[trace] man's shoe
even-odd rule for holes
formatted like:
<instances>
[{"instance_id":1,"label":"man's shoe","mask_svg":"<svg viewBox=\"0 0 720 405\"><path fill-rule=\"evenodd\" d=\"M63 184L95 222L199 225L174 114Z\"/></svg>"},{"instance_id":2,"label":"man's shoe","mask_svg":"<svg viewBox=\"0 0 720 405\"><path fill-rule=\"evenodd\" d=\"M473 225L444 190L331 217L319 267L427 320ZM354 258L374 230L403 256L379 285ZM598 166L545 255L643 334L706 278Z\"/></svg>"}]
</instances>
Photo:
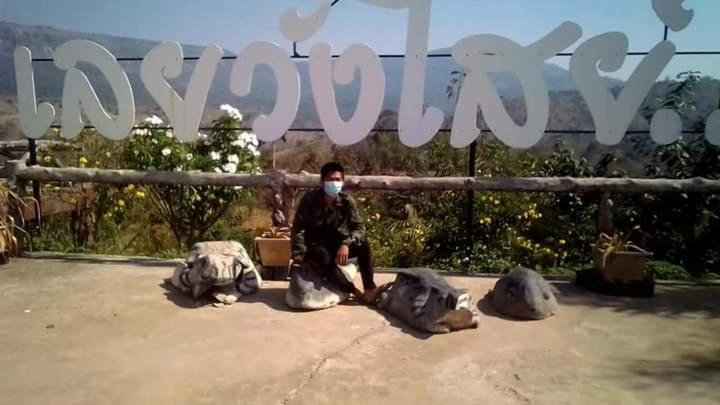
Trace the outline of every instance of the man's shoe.
<instances>
[{"instance_id":1,"label":"man's shoe","mask_svg":"<svg viewBox=\"0 0 720 405\"><path fill-rule=\"evenodd\" d=\"M369 305L375 305L377 302L379 295L382 291L380 288L375 288L373 289L369 289L364 291L361 299L365 303Z\"/></svg>"}]
</instances>

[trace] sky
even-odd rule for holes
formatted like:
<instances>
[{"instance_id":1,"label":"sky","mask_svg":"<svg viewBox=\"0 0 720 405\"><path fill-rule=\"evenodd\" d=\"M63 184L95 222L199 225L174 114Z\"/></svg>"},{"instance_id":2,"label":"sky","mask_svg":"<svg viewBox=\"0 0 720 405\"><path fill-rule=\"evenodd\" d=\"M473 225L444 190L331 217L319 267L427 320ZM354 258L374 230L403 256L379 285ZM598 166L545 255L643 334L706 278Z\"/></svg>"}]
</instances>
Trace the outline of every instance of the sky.
<instances>
[{"instance_id":1,"label":"sky","mask_svg":"<svg viewBox=\"0 0 720 405\"><path fill-rule=\"evenodd\" d=\"M291 8L298 8L302 14L309 14L321 0L194 0L188 1L166 0L0 0L0 20L24 24L43 25L69 30L202 45L218 44L227 49L238 50L253 40L270 40L291 50L291 44L283 39L277 28L279 15ZM663 25L653 12L650 0L435 0L433 4L430 33L430 49L447 48L465 36L481 33L491 33L506 36L522 44L532 43L564 21L573 21L583 26L583 39L608 31L621 31L629 36L631 51L647 51L662 39ZM383 53L404 53L407 12L379 8L354 0L339 0L323 30L298 47L302 53L316 42L330 42L337 52L354 43L363 42ZM684 6L695 9L695 18L688 28L678 33L670 32L669 39L682 51L720 50L720 0L686 0ZM720 78L720 56L676 56L663 76L691 69ZM630 57L623 68L613 76L626 78L641 58ZM568 57L557 57L550 61L566 68Z\"/></svg>"}]
</instances>

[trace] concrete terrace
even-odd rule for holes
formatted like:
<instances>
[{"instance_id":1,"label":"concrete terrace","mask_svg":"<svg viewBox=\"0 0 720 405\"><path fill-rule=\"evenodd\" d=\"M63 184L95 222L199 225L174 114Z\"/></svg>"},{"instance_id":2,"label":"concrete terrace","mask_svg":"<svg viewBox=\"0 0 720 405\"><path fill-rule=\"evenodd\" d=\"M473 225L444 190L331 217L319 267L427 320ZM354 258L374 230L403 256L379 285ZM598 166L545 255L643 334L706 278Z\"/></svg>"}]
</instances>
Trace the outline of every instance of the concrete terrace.
<instances>
[{"instance_id":1,"label":"concrete terrace","mask_svg":"<svg viewBox=\"0 0 720 405\"><path fill-rule=\"evenodd\" d=\"M350 304L319 312L292 312L284 306L285 282L268 281L260 292L229 308L209 307L178 294L163 281L172 274L172 263L147 261L133 262L97 259L67 260L47 259L17 259L0 270L0 404L211 404L436 404L720 404L720 286L662 283L655 299L626 299L602 297L581 291L566 282L554 282L562 308L559 315L540 322L520 322L500 318L481 304L479 329L432 337L408 330L396 321L366 307ZM481 299L496 279L476 277L450 277L451 284L470 289L475 300ZM380 274L381 281L391 280L392 274Z\"/></svg>"}]
</instances>

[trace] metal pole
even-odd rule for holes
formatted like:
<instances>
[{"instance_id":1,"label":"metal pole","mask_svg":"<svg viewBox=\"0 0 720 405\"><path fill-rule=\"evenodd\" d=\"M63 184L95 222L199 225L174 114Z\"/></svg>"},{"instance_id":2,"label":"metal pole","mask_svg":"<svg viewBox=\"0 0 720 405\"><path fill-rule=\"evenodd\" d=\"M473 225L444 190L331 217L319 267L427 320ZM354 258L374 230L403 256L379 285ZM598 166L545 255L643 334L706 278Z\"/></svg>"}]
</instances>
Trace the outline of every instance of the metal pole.
<instances>
[{"instance_id":1,"label":"metal pole","mask_svg":"<svg viewBox=\"0 0 720 405\"><path fill-rule=\"evenodd\" d=\"M35 213L35 230L39 230L40 218L41 214L40 203L40 182L36 180L32 180L33 197L38 204L33 204ZM35 139L28 139L29 159L28 166L33 166L37 165L37 145Z\"/></svg>"},{"instance_id":2,"label":"metal pole","mask_svg":"<svg viewBox=\"0 0 720 405\"><path fill-rule=\"evenodd\" d=\"M474 212L473 208L474 202L474 190L467 190L466 215L466 240L468 253L470 252L474 243L473 232L473 222ZM476 177L476 158L477 142L473 141L469 147L468 168L468 177Z\"/></svg>"}]
</instances>

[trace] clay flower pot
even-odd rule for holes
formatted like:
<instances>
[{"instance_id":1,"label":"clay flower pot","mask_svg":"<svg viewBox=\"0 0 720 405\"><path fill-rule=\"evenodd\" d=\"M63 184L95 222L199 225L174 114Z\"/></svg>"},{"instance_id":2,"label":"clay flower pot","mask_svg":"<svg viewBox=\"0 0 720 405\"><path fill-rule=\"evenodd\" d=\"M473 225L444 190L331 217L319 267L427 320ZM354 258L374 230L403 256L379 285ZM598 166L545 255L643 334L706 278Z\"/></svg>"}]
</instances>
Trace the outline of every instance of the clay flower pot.
<instances>
[{"instance_id":1,"label":"clay flower pot","mask_svg":"<svg viewBox=\"0 0 720 405\"><path fill-rule=\"evenodd\" d=\"M286 279L291 259L291 247L290 232L289 228L282 228L278 229L274 228L269 231L264 233L259 237L255 237L255 249L263 269L263 277L271 279Z\"/></svg>"},{"instance_id":2,"label":"clay flower pot","mask_svg":"<svg viewBox=\"0 0 720 405\"><path fill-rule=\"evenodd\" d=\"M612 238L605 234L601 234L599 239L595 244L593 248L593 256L594 266L600 273L605 280L611 282L617 281L626 283L642 281L646 276L647 261L653 254L645 250L628 241L621 241L617 236Z\"/></svg>"}]
</instances>

